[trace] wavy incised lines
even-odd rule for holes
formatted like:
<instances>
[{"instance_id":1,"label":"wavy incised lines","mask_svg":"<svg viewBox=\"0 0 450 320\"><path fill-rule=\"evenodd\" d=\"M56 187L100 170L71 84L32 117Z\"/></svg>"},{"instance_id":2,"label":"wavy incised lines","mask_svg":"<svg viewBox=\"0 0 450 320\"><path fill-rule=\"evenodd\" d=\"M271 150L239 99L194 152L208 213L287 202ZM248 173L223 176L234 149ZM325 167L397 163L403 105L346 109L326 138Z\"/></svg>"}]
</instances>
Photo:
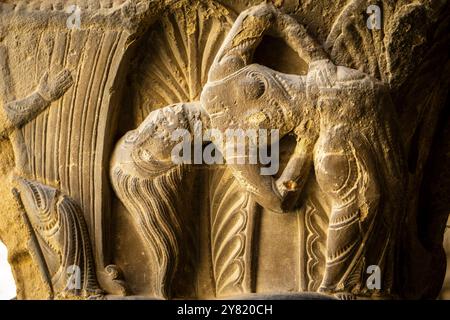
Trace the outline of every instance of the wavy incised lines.
<instances>
[{"instance_id":1,"label":"wavy incised lines","mask_svg":"<svg viewBox=\"0 0 450 320\"><path fill-rule=\"evenodd\" d=\"M183 220L182 216L177 209L177 197L180 191L180 183L184 170L180 167L176 167L165 174L155 178L143 179L134 177L125 173L118 167L112 173L112 182L119 197L129 211L146 246L152 254L154 259L151 265L151 271L155 274L154 293L159 298L170 298L172 291L171 284L179 262L180 256L185 254L186 246L183 241L183 229L189 227Z\"/></svg>"},{"instance_id":2,"label":"wavy incised lines","mask_svg":"<svg viewBox=\"0 0 450 320\"><path fill-rule=\"evenodd\" d=\"M216 296L223 296L231 294L242 293L248 290L244 282L246 273L250 272L251 265L246 256L247 251L251 248L246 248L247 238L253 230L248 230L249 226L250 204L251 203L249 194L240 190L237 183L228 171L216 173L211 182L214 187L211 190L211 243L213 271L216 287Z\"/></svg>"},{"instance_id":3,"label":"wavy incised lines","mask_svg":"<svg viewBox=\"0 0 450 320\"><path fill-rule=\"evenodd\" d=\"M108 201L104 189L105 180L104 159L111 136L104 133L110 128L105 122L110 123L111 117L109 109L113 104L108 100L112 92L111 88L115 83L116 72L125 51L125 40L128 36L125 31L103 31L91 29L71 31L65 30L48 31L36 30L33 41L36 42L36 54L33 50L34 59L29 62L36 71L37 80L48 70L50 83L60 71L65 68L71 71L74 82L73 86L44 112L20 130L24 137L24 145L27 149L22 154L28 156L28 166L22 170L32 179L55 185L78 202L82 209L91 234L95 237L98 256L102 256L102 243L96 243L102 236L103 216L103 203Z\"/></svg>"},{"instance_id":4,"label":"wavy incised lines","mask_svg":"<svg viewBox=\"0 0 450 320\"><path fill-rule=\"evenodd\" d=\"M69 293L86 296L101 293L97 283L91 247L82 213L76 203L68 197L63 195L56 189L36 182L23 179L17 179L17 187L20 191L20 196L28 217L39 241L45 258L47 267L52 279L53 290L58 294L65 294ZM80 268L82 278L81 287L76 289L66 287L71 266L76 266Z\"/></svg>"},{"instance_id":5,"label":"wavy incised lines","mask_svg":"<svg viewBox=\"0 0 450 320\"><path fill-rule=\"evenodd\" d=\"M312 202L313 201L308 201L305 210L305 221L306 241L305 245L307 256L303 258L306 259L306 271L308 282L307 287L309 291L315 291L318 289L322 279L321 278L325 263L326 237L327 219L323 210L319 205Z\"/></svg>"}]
</instances>

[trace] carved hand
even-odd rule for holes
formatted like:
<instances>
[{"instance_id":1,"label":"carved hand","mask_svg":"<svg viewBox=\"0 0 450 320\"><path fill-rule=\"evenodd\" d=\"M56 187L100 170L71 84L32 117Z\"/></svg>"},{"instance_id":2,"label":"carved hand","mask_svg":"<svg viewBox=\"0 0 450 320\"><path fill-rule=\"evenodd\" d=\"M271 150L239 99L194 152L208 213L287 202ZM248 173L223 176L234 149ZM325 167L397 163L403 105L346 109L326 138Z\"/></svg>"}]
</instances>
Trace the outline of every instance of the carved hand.
<instances>
[{"instance_id":1,"label":"carved hand","mask_svg":"<svg viewBox=\"0 0 450 320\"><path fill-rule=\"evenodd\" d=\"M319 89L328 88L332 88L336 82L337 76L337 67L328 59L324 59L320 60L312 61L309 67L308 77L314 77L314 81Z\"/></svg>"},{"instance_id":2,"label":"carved hand","mask_svg":"<svg viewBox=\"0 0 450 320\"><path fill-rule=\"evenodd\" d=\"M311 62L308 73L307 78L306 90L308 98L311 100L317 100L320 93L323 93L329 89L333 88L335 86L337 79L337 67L328 59L322 59Z\"/></svg>"},{"instance_id":3,"label":"carved hand","mask_svg":"<svg viewBox=\"0 0 450 320\"><path fill-rule=\"evenodd\" d=\"M317 140L318 135L314 122L306 120L295 130L297 137L297 145L293 153L281 175L276 182L276 186L282 198L282 209L289 212L295 205L307 181L309 173L311 169L313 161L313 154L314 146Z\"/></svg>"},{"instance_id":4,"label":"carved hand","mask_svg":"<svg viewBox=\"0 0 450 320\"><path fill-rule=\"evenodd\" d=\"M17 128L32 120L37 116L54 101L61 97L73 83L71 75L69 71L65 69L57 75L54 81L49 82L48 77L48 72L45 73L41 80L37 89L25 98L7 103L4 107L4 111L8 121L6 126L0 128L0 135L8 134L12 129Z\"/></svg>"},{"instance_id":5,"label":"carved hand","mask_svg":"<svg viewBox=\"0 0 450 320\"><path fill-rule=\"evenodd\" d=\"M51 102L56 100L60 98L68 89L73 84L73 80L70 71L65 69L56 76L54 80L50 82L48 78L48 72L45 73L41 79L38 89L38 92L46 101Z\"/></svg>"}]
</instances>

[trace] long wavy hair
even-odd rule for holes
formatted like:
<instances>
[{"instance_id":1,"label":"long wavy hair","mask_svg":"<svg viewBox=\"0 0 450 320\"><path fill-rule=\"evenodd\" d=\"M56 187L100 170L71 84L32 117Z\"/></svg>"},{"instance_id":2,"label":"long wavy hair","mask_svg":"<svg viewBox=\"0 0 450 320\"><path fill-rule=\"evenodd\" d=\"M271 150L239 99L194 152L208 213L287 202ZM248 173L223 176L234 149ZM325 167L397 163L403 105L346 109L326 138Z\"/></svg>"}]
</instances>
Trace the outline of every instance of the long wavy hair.
<instances>
[{"instance_id":1,"label":"long wavy hair","mask_svg":"<svg viewBox=\"0 0 450 320\"><path fill-rule=\"evenodd\" d=\"M117 195L132 216L133 220L145 243L153 255L156 278L154 285L155 295L160 298L167 299L171 297L171 285L179 263L183 232L182 228L183 222L177 207L184 174L183 165L172 167L166 172L155 177L145 178L133 176L123 171L120 166L112 167L112 183Z\"/></svg>"}]
</instances>

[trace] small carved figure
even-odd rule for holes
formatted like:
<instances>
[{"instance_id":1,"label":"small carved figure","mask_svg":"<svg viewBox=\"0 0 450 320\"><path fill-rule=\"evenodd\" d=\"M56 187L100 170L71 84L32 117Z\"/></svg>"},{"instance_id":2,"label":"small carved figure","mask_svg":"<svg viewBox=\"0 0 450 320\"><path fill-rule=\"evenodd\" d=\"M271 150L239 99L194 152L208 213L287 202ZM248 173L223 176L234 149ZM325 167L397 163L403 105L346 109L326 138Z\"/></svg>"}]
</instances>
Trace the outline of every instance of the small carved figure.
<instances>
[{"instance_id":1,"label":"small carved figure","mask_svg":"<svg viewBox=\"0 0 450 320\"><path fill-rule=\"evenodd\" d=\"M40 247L51 282L53 290L57 298L64 298L70 295L88 297L98 296L103 293L98 284L95 272L95 267L89 238L83 215L79 207L73 200L56 189L39 183L21 178L15 178L17 200L21 203L33 229Z\"/></svg>"}]
</instances>

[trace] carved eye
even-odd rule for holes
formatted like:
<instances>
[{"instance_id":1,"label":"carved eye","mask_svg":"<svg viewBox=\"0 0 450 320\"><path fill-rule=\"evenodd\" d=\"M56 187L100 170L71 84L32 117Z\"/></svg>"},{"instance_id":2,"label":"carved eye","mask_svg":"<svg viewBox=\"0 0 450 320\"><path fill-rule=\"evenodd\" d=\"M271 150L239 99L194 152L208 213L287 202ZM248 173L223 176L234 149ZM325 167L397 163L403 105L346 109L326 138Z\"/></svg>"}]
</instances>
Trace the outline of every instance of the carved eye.
<instances>
[{"instance_id":1,"label":"carved eye","mask_svg":"<svg viewBox=\"0 0 450 320\"><path fill-rule=\"evenodd\" d=\"M247 80L244 85L244 89L245 97L248 99L256 99L260 97L265 93L266 89L266 81L264 77L260 74L256 72L250 72L247 76Z\"/></svg>"},{"instance_id":2,"label":"carved eye","mask_svg":"<svg viewBox=\"0 0 450 320\"><path fill-rule=\"evenodd\" d=\"M133 130L126 135L125 139L125 143L129 144L133 144L137 140L139 135L139 131L137 130Z\"/></svg>"}]
</instances>

